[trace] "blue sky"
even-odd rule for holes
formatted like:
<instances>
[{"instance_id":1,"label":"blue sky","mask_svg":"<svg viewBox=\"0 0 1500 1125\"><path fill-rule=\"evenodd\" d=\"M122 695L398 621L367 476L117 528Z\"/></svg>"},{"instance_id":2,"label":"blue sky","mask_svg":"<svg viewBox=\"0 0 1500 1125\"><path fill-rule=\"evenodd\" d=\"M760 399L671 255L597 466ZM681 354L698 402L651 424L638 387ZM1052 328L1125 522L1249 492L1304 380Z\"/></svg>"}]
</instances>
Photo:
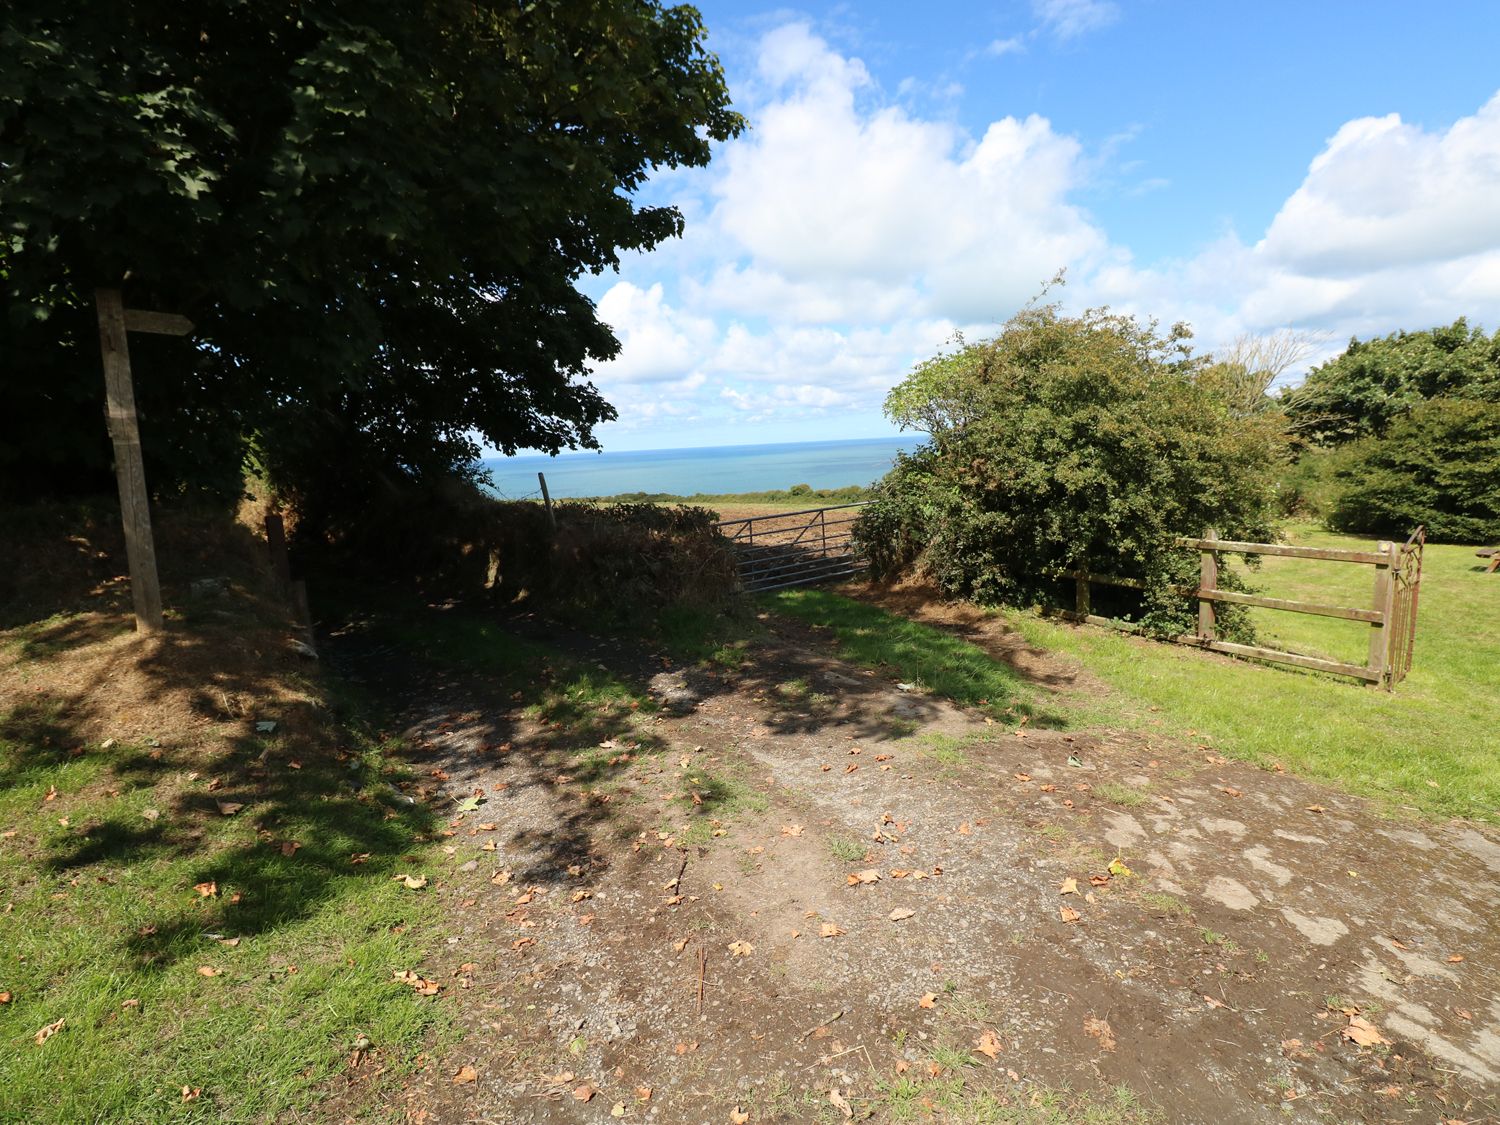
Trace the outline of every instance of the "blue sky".
<instances>
[{"instance_id":1,"label":"blue sky","mask_svg":"<svg viewBox=\"0 0 1500 1125\"><path fill-rule=\"evenodd\" d=\"M608 450L875 436L891 431L879 409L887 389L954 332L991 333L1059 268L1069 271L1064 301L1075 308L1099 304L1193 325L1205 350L1291 327L1318 340L1314 359L1338 352L1348 338L1443 323L1458 315L1500 328L1500 3L1212 3L1169 0L1032 0L979 5L928 1L779 7L719 1L700 4L735 100L753 128L719 149L710 168L659 173L644 196L678 203L687 218L687 235L585 284L625 347L593 376L622 417L599 432Z\"/></svg>"}]
</instances>

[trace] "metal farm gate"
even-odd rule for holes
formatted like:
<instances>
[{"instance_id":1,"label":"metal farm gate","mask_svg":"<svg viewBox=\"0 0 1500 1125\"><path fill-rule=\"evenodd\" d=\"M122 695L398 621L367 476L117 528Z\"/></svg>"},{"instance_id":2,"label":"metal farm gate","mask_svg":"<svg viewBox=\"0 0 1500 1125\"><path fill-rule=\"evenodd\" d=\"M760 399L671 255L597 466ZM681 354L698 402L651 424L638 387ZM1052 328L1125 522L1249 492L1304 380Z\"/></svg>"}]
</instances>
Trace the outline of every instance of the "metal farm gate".
<instances>
[{"instance_id":1,"label":"metal farm gate","mask_svg":"<svg viewBox=\"0 0 1500 1125\"><path fill-rule=\"evenodd\" d=\"M852 526L858 517L852 510L865 505L856 503L721 521L715 525L736 549L738 572L742 587L749 593L846 578L865 568L852 536Z\"/></svg>"}]
</instances>

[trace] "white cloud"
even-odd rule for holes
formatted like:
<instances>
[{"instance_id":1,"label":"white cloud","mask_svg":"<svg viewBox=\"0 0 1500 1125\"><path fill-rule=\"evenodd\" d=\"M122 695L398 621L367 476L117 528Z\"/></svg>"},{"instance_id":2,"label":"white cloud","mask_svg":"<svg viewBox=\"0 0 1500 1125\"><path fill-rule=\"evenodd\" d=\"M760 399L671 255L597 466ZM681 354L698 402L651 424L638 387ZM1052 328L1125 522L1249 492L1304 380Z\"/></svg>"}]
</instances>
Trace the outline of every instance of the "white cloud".
<instances>
[{"instance_id":1,"label":"white cloud","mask_svg":"<svg viewBox=\"0 0 1500 1125\"><path fill-rule=\"evenodd\" d=\"M985 47L984 53L993 57L1002 57L1008 54L1024 52L1025 48L1024 40L1019 35L1006 38L997 38Z\"/></svg>"},{"instance_id":2,"label":"white cloud","mask_svg":"<svg viewBox=\"0 0 1500 1125\"><path fill-rule=\"evenodd\" d=\"M665 382L680 380L691 373L716 335L716 327L711 319L686 313L665 304L663 287L659 282L644 290L624 280L610 288L598 303L599 316L612 327L621 344L621 353L614 359L595 368L596 379L603 385Z\"/></svg>"},{"instance_id":3,"label":"white cloud","mask_svg":"<svg viewBox=\"0 0 1500 1125\"><path fill-rule=\"evenodd\" d=\"M1117 5L1109 0L1033 0L1033 13L1040 22L1042 29L1062 40L1067 40L1107 26L1115 22L1120 14Z\"/></svg>"}]
</instances>

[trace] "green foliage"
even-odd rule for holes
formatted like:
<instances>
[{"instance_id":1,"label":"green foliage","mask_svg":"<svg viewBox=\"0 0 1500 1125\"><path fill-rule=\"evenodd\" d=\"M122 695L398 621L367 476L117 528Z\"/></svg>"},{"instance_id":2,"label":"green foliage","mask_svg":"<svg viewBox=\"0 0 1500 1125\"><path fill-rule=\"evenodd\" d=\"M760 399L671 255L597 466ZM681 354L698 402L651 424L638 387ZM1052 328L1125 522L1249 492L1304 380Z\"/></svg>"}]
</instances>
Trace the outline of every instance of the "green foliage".
<instances>
[{"instance_id":1,"label":"green foliage","mask_svg":"<svg viewBox=\"0 0 1500 1125\"><path fill-rule=\"evenodd\" d=\"M1344 354L1310 371L1305 381L1283 398L1288 420L1299 435L1319 444L1334 445L1372 436L1383 437L1398 421L1428 399L1447 396L1500 402L1500 331L1490 338L1461 318L1449 326L1414 332L1402 332L1367 341L1352 340Z\"/></svg>"},{"instance_id":2,"label":"green foliage","mask_svg":"<svg viewBox=\"0 0 1500 1125\"><path fill-rule=\"evenodd\" d=\"M233 493L250 448L274 485L297 496L305 520L356 507L375 490L449 472L475 457L478 438L504 451L594 446L593 427L614 413L583 374L619 347L575 282L680 232L679 211L633 200L652 167L706 164L711 143L741 130L697 11L646 0L543 0L525 5L371 0L355 8L328 0L288 5L217 2L186 8L166 0L117 5L68 5L15 0L0 15L0 289L0 351L7 361L7 408L0 416L0 477L7 495L97 491L109 485L92 289L120 285L129 305L185 313L198 325L192 341L132 337L149 479L159 494L183 490Z\"/></svg>"},{"instance_id":3,"label":"green foliage","mask_svg":"<svg viewBox=\"0 0 1500 1125\"><path fill-rule=\"evenodd\" d=\"M1330 528L1403 538L1416 526L1425 525L1430 539L1468 544L1500 542L1500 403L1458 398L1438 398L1419 403L1391 426L1383 439L1366 438L1350 446L1348 460L1337 472L1343 489L1328 515Z\"/></svg>"},{"instance_id":4,"label":"green foliage","mask_svg":"<svg viewBox=\"0 0 1500 1125\"><path fill-rule=\"evenodd\" d=\"M1140 617L1149 627L1176 633L1187 626L1187 603L1166 590L1170 584L1196 580L1197 558L1171 546L1173 537L1214 527L1227 538L1263 540L1271 535L1275 474L1284 446L1275 412L1256 410L1223 392L1224 379L1205 377L1214 368L1191 353L1187 329L1177 326L1164 336L1154 326L1098 309L1070 318L1051 305L1025 308L992 340L966 345L921 364L887 399L887 414L900 425L927 430L932 440L912 455L901 457L862 516L856 531L877 572L889 574L919 563L949 593L986 603L1052 601L1061 591L1060 576L1072 568L1145 580L1145 600L1122 599L1105 612Z\"/></svg>"}]
</instances>

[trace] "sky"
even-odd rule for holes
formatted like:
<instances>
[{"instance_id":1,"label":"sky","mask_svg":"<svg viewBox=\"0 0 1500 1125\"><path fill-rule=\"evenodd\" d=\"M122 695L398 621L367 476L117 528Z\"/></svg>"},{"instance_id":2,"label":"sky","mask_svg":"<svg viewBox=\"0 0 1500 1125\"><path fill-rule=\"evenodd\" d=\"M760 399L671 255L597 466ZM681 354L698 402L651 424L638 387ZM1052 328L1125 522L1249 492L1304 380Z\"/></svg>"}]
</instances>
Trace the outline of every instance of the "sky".
<instances>
[{"instance_id":1,"label":"sky","mask_svg":"<svg viewBox=\"0 0 1500 1125\"><path fill-rule=\"evenodd\" d=\"M1500 0L1422 5L1371 0L1259 0L1252 4L1173 0L1012 0L982 4L903 0L782 7L728 0L699 3L747 132L717 147L707 168L658 171L640 198L679 206L686 234L581 284L622 342L621 354L591 375L620 416L597 432L607 451L884 436L895 431L880 409L888 389L959 330L970 340L991 335L1059 270L1067 270L1061 297L1069 312L1102 305L1194 329L1200 349L1214 351L1241 336L1295 329L1318 342L1310 363L1338 354L1350 338L1432 327L1463 315L1493 331L1500 316Z\"/></svg>"}]
</instances>

